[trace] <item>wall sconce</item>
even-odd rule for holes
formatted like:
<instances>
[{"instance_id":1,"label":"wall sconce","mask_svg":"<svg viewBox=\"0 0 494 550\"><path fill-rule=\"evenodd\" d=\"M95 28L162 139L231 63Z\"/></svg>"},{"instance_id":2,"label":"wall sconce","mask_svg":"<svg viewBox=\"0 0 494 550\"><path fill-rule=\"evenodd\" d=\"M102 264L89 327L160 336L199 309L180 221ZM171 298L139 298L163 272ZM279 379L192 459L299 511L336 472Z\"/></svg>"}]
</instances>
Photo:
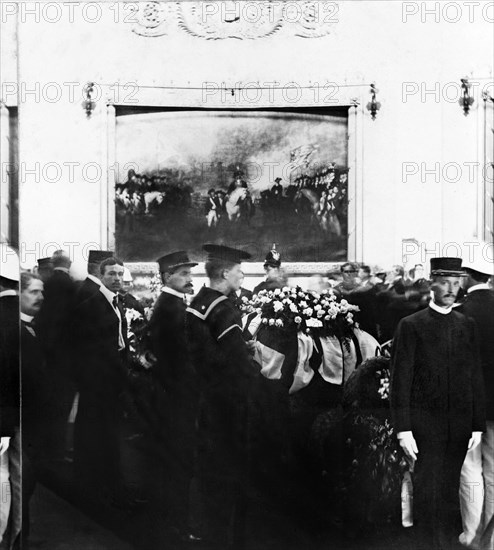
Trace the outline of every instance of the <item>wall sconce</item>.
<instances>
[{"instance_id":1,"label":"wall sconce","mask_svg":"<svg viewBox=\"0 0 494 550\"><path fill-rule=\"evenodd\" d=\"M380 109L381 107L381 103L376 100L376 95L378 91L376 88L374 82L371 86L370 90L371 94L371 101L367 104L366 109L370 112L372 120L376 120L377 113Z\"/></svg>"},{"instance_id":2,"label":"wall sconce","mask_svg":"<svg viewBox=\"0 0 494 550\"><path fill-rule=\"evenodd\" d=\"M96 106L96 102L93 101L94 87L95 85L92 81L86 84L84 91L84 99L82 103L82 106L86 113L86 117L89 119Z\"/></svg>"},{"instance_id":3,"label":"wall sconce","mask_svg":"<svg viewBox=\"0 0 494 550\"><path fill-rule=\"evenodd\" d=\"M461 84L463 95L459 100L459 104L463 109L465 117L469 114L470 108L474 102L474 98L470 95L470 91L471 85L469 82L467 77L461 79Z\"/></svg>"}]
</instances>

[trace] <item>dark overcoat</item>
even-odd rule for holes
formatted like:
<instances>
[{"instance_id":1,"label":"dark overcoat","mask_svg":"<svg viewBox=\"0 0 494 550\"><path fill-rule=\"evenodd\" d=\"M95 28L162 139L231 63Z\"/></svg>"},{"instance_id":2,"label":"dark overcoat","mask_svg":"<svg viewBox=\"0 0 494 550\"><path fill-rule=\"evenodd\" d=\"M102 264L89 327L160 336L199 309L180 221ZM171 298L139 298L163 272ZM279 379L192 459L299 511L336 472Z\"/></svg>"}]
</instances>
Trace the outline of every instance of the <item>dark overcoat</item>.
<instances>
[{"instance_id":1,"label":"dark overcoat","mask_svg":"<svg viewBox=\"0 0 494 550\"><path fill-rule=\"evenodd\" d=\"M390 399L395 432L412 431L415 437L438 440L445 439L468 439L472 431L485 431L485 401L475 324L472 320L454 310L445 316L429 307L401 320L393 341L391 387Z\"/></svg>"}]
</instances>

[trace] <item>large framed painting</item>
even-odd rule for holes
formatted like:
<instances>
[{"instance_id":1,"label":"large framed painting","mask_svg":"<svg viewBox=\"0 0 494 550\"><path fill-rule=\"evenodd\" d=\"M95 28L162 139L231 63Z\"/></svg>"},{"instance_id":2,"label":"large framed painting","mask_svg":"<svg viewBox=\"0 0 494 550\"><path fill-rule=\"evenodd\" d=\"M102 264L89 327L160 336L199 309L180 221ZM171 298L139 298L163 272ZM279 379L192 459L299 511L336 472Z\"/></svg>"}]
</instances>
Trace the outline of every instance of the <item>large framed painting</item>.
<instances>
[{"instance_id":1,"label":"large framed painting","mask_svg":"<svg viewBox=\"0 0 494 550\"><path fill-rule=\"evenodd\" d=\"M300 262L342 261L348 257L348 203L349 191L348 108L260 109L215 110L172 108L140 108L117 111L115 135L116 174L115 179L115 244L118 255L128 261L149 261L172 250L187 249L193 259L202 260L201 244L208 242L228 245L251 251L254 261L260 261L275 242L285 261Z\"/></svg>"}]
</instances>

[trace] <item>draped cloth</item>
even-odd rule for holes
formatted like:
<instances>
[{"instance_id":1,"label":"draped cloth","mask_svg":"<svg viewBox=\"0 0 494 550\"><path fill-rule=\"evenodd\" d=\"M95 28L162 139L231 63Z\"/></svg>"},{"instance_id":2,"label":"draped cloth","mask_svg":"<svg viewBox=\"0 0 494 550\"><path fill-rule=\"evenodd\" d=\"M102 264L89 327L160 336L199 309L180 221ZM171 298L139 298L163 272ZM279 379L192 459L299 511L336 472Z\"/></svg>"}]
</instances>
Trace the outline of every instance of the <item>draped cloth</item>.
<instances>
[{"instance_id":1,"label":"draped cloth","mask_svg":"<svg viewBox=\"0 0 494 550\"><path fill-rule=\"evenodd\" d=\"M314 342L312 338L300 332L297 334L298 346L298 355L296 368L294 374L294 380L289 390L289 394L292 394L308 385L314 376L314 372L309 363L311 357L314 349Z\"/></svg>"},{"instance_id":2,"label":"draped cloth","mask_svg":"<svg viewBox=\"0 0 494 550\"><path fill-rule=\"evenodd\" d=\"M244 338L256 340L254 359L261 367L261 375L270 380L284 380L290 394L294 394L309 385L315 373L310 363L313 353L317 353L322 357L317 370L325 382L337 385L342 385L361 362L376 355L380 348L379 344L373 336L357 328L354 329L354 338L343 343L336 336L319 336L313 337L301 332L296 333L296 349L295 345L295 332L289 333L274 327L269 327L262 324L260 315L253 313L243 317Z\"/></svg>"}]
</instances>

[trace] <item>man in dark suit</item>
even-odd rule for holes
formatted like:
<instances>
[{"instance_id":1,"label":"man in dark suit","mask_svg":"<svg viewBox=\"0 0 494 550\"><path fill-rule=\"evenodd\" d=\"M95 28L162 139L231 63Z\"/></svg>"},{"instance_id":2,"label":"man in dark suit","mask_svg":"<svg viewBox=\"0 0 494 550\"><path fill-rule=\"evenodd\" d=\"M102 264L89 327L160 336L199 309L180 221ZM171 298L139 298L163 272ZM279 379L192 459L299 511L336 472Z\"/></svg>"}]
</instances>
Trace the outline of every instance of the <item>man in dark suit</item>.
<instances>
[{"instance_id":1,"label":"man in dark suit","mask_svg":"<svg viewBox=\"0 0 494 550\"><path fill-rule=\"evenodd\" d=\"M78 380L79 398L78 409L75 425L75 466L77 475L90 487L98 490L102 498L117 506L128 506L128 502L123 487L120 464L120 442L121 396L125 388L126 380L127 329L125 315L118 302L117 294L122 282L124 268L122 262L115 258L108 258L100 264L101 287L77 305L74 311L72 332L76 337L74 342L75 354L78 360Z\"/></svg>"},{"instance_id":2,"label":"man in dark suit","mask_svg":"<svg viewBox=\"0 0 494 550\"><path fill-rule=\"evenodd\" d=\"M204 499L204 507L207 536L217 549L242 545L243 515L247 467L247 415L249 398L254 380L260 369L250 358L248 345L243 338L240 314L228 298L231 292L239 289L242 274L240 262L251 257L248 253L227 247L215 245L204 245L203 249L208 253L205 269L211 286L202 288L187 309L186 318L186 332L191 351L192 361L200 381L201 397L199 420L199 433L201 440L199 451L201 492Z\"/></svg>"},{"instance_id":3,"label":"man in dark suit","mask_svg":"<svg viewBox=\"0 0 494 550\"><path fill-rule=\"evenodd\" d=\"M167 422L164 432L165 441L160 442L164 452L165 504L167 515L166 524L173 534L185 541L194 541L197 537L191 532L189 512L190 485L193 474L195 446L195 427L199 392L197 377L190 361L185 330L186 295L193 293L191 268L198 264L189 260L186 251L179 251L160 257L158 262L163 285L163 290L155 305L149 327L153 350L157 358L157 363L152 369L159 383L165 391Z\"/></svg>"},{"instance_id":4,"label":"man in dark suit","mask_svg":"<svg viewBox=\"0 0 494 550\"><path fill-rule=\"evenodd\" d=\"M485 408L481 367L479 358L475 322L452 309L460 284L461 272L461 258L433 258L431 262L432 289L434 297L428 308L401 319L393 343L390 399L394 426L400 445L409 459L415 462L414 491L414 515L419 538L426 548L449 549L453 547L455 522L458 511L458 496L461 467L468 449L478 444L485 429Z\"/></svg>"},{"instance_id":5,"label":"man in dark suit","mask_svg":"<svg viewBox=\"0 0 494 550\"><path fill-rule=\"evenodd\" d=\"M64 457L67 432L67 421L75 397L75 388L72 376L72 352L68 329L76 288L75 284L70 275L71 259L60 249L54 253L51 259L51 264L53 268L53 275L45 281L43 294L44 298L40 311L36 316L36 332L43 347L47 362L48 374L52 382L54 399L57 405L51 425L48 446L51 450L54 458L62 459Z\"/></svg>"},{"instance_id":6,"label":"man in dark suit","mask_svg":"<svg viewBox=\"0 0 494 550\"><path fill-rule=\"evenodd\" d=\"M100 250L89 250L87 269L88 274L85 280L77 288L75 299L76 304L80 303L98 291L101 286L100 271L100 264L107 259L113 257L113 252Z\"/></svg>"},{"instance_id":7,"label":"man in dark suit","mask_svg":"<svg viewBox=\"0 0 494 550\"><path fill-rule=\"evenodd\" d=\"M39 276L23 272L21 276L20 293L20 307L21 329L20 337L21 347L22 396L22 548L27 547L29 532L29 503L34 491L39 473L39 468L46 459L50 457L49 438L53 416L52 409L56 402L58 396L54 394L52 382L48 374L45 355L36 331L35 315L39 312L43 301L43 282Z\"/></svg>"},{"instance_id":8,"label":"man in dark suit","mask_svg":"<svg viewBox=\"0 0 494 550\"><path fill-rule=\"evenodd\" d=\"M19 535L21 526L21 468L19 419L20 399L20 383L19 370L20 366L19 343L19 262L16 252L3 242L0 246L0 486L2 490L2 499L0 503L0 543L10 522L10 540L9 549Z\"/></svg>"},{"instance_id":9,"label":"man in dark suit","mask_svg":"<svg viewBox=\"0 0 494 550\"><path fill-rule=\"evenodd\" d=\"M482 542L485 549L494 547L492 532L487 536L487 540L482 541L482 537L485 528L494 518L494 292L487 282L494 274L494 263L486 258L479 249L476 259L465 266L466 275L463 287L466 292L465 302L456 309L476 322L479 337L480 355L484 379L486 402L486 430L482 437L482 443L468 452L463 465L461 474L460 499L463 523L463 532L460 536L461 543L472 548L478 548Z\"/></svg>"}]
</instances>

